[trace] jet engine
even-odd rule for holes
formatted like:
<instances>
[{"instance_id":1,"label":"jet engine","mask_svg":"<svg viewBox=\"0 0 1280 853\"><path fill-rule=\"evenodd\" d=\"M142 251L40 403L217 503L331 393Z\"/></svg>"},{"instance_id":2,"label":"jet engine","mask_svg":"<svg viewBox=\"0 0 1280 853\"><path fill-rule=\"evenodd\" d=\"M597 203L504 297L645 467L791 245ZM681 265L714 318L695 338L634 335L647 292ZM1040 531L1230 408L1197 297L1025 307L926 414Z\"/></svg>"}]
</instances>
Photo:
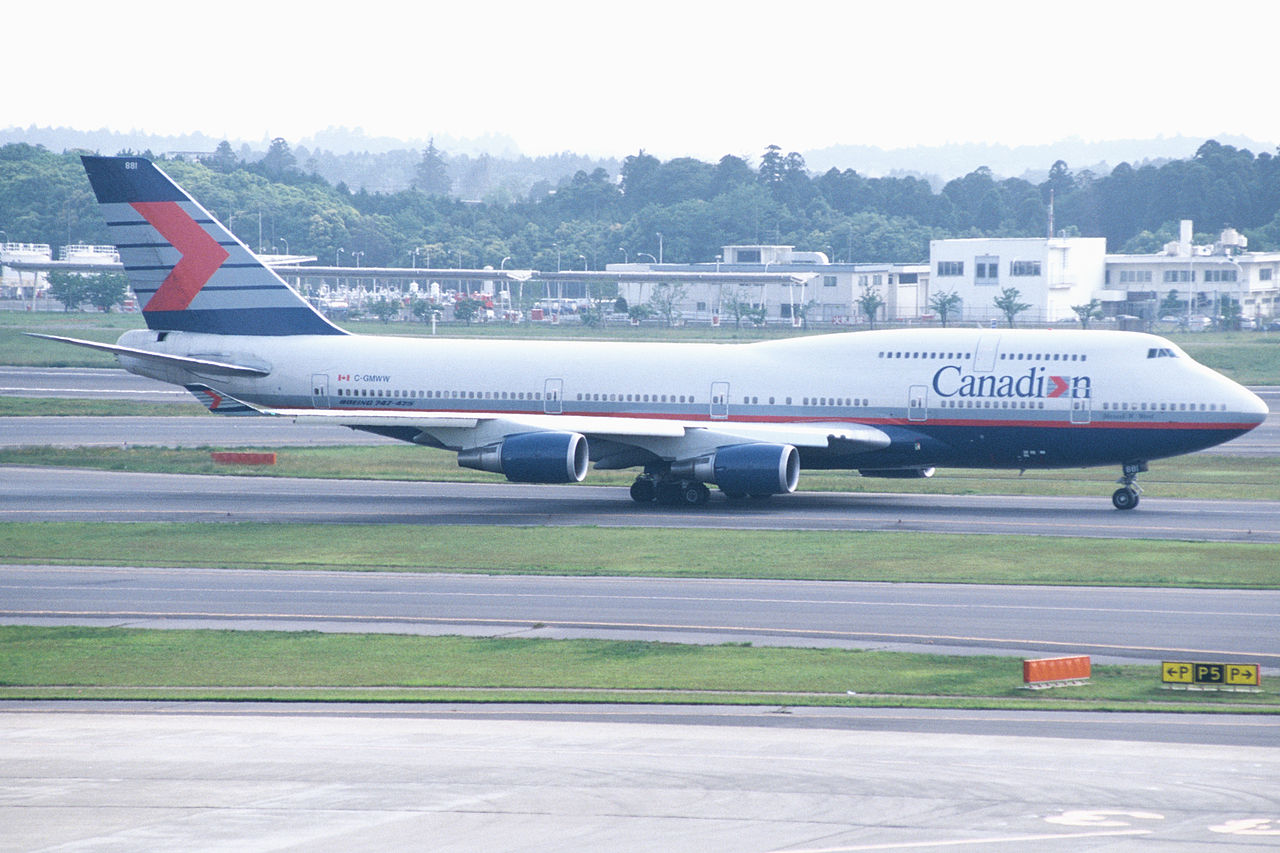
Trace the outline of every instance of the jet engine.
<instances>
[{"instance_id":1,"label":"jet engine","mask_svg":"<svg viewBox=\"0 0 1280 853\"><path fill-rule=\"evenodd\" d=\"M799 475L799 456L795 447L788 445L753 443L719 448L710 454L672 464L671 475L676 478L716 484L728 495L767 495L789 493L796 489Z\"/></svg>"},{"instance_id":2,"label":"jet engine","mask_svg":"<svg viewBox=\"0 0 1280 853\"><path fill-rule=\"evenodd\" d=\"M582 434L563 432L535 432L510 436L497 444L458 451L458 466L504 474L512 482L540 483L558 483L581 482L586 475L588 463L588 446L586 438Z\"/></svg>"}]
</instances>

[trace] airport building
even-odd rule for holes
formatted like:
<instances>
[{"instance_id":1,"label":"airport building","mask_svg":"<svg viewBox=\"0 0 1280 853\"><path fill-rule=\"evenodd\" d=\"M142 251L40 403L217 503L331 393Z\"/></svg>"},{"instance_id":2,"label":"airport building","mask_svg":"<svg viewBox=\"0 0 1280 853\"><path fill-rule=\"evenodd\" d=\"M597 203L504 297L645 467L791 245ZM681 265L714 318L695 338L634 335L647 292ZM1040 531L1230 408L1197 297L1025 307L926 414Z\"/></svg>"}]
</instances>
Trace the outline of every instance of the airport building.
<instances>
[{"instance_id":1,"label":"airport building","mask_svg":"<svg viewBox=\"0 0 1280 853\"><path fill-rule=\"evenodd\" d=\"M1053 323L1076 318L1072 306L1087 303L1103 289L1106 278L1106 242L1104 238L973 238L932 240L930 244L930 265L933 293L955 293L961 300L959 319L984 323L1005 321L1005 314L994 302L1006 289L1013 288L1018 291L1018 301L1030 306L1018 316L1018 321L1035 324Z\"/></svg>"},{"instance_id":2,"label":"airport building","mask_svg":"<svg viewBox=\"0 0 1280 853\"><path fill-rule=\"evenodd\" d=\"M1275 318L1280 307L1280 252L1247 252L1247 239L1233 229L1225 229L1214 244L1195 245L1192 240L1192 221L1184 220L1181 224L1179 240L1166 244L1161 252L1152 254L1112 254L1107 256L1106 284L1100 296L1111 309L1110 313L1138 317L1144 325L1159 320L1197 328L1211 324L1216 317L1232 314L1231 303L1239 303L1239 315L1247 328Z\"/></svg>"},{"instance_id":3,"label":"airport building","mask_svg":"<svg viewBox=\"0 0 1280 853\"><path fill-rule=\"evenodd\" d=\"M799 324L803 321L839 326L867 322L857 302L866 287L874 288L884 301L875 318L877 322L917 320L928 311L929 264L857 263L832 263L825 253L797 251L792 245L727 245L714 262L689 264L609 264L605 272L620 274L619 293L631 305L646 303L662 282L653 280L626 280L625 273L670 273L685 291L679 306L683 322L717 325L736 322L730 305L736 300L762 311L765 324ZM732 274L791 274L794 282L733 282ZM706 273L718 273L718 280L697 280L692 277Z\"/></svg>"},{"instance_id":4,"label":"airport building","mask_svg":"<svg viewBox=\"0 0 1280 853\"><path fill-rule=\"evenodd\" d=\"M0 243L0 298L12 299L31 298L33 289L48 287L43 274L36 272L24 272L11 266L9 262L18 263L49 263L52 258L52 247L48 244L11 242Z\"/></svg>"}]
</instances>

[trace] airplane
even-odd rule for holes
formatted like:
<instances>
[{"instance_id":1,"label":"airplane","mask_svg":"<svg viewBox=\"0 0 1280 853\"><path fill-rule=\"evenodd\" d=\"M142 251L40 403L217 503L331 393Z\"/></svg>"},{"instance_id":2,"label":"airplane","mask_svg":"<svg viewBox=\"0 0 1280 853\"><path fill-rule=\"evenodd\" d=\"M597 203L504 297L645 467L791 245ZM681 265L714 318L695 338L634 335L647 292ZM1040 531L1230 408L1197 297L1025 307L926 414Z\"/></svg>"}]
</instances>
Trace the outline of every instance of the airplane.
<instances>
[{"instance_id":1,"label":"airplane","mask_svg":"<svg viewBox=\"0 0 1280 853\"><path fill-rule=\"evenodd\" d=\"M708 502L713 484L731 501L794 492L801 469L856 469L866 477L928 478L941 466L1019 470L1118 465L1122 472L1112 505L1128 511L1139 505L1138 475L1154 460L1205 449L1244 434L1266 420L1268 406L1252 392L1197 362L1168 339L1144 333L1094 330L913 329L852 332L747 343L660 343L444 339L351 334L330 322L157 166L142 157L83 156L83 162L148 328L124 332L115 345L48 335L37 336L113 353L124 369L187 388L217 414L288 417L300 424L335 424L454 453L460 466L503 474L514 483L582 482L592 461L597 469L641 469L629 491L636 503L697 506Z\"/></svg>"}]
</instances>

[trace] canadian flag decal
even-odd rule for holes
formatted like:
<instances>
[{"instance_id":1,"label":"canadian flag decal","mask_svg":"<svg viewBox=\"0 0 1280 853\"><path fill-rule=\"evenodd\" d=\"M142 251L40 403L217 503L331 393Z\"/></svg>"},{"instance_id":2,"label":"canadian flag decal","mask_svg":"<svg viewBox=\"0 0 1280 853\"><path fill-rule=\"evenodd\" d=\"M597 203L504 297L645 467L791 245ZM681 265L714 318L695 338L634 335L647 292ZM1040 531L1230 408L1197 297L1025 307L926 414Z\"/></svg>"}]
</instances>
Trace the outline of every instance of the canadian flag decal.
<instances>
[{"instance_id":1,"label":"canadian flag decal","mask_svg":"<svg viewBox=\"0 0 1280 853\"><path fill-rule=\"evenodd\" d=\"M136 202L131 205L149 223L182 255L160 287L143 308L144 311L185 311L197 294L229 256L229 252L221 246L175 202Z\"/></svg>"}]
</instances>

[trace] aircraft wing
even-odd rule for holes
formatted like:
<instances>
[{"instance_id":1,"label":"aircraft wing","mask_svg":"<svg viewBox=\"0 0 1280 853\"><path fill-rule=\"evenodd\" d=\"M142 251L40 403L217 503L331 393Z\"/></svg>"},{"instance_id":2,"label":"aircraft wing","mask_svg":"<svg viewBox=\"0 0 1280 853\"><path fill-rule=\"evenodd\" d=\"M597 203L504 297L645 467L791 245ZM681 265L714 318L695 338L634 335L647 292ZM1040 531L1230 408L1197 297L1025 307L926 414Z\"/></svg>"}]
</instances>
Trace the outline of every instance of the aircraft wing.
<instances>
[{"instance_id":1,"label":"aircraft wing","mask_svg":"<svg viewBox=\"0 0 1280 853\"><path fill-rule=\"evenodd\" d=\"M264 414L293 418L299 424L324 423L359 428L415 428L447 447L461 449L487 446L511 435L535 432L577 432L592 440L642 448L664 459L686 458L728 445L758 443L789 444L796 447L865 451L889 446L889 436L873 426L854 423L749 423L745 422L673 420L654 418L495 413L459 414L455 412L357 412L317 409L257 409Z\"/></svg>"}]
</instances>

